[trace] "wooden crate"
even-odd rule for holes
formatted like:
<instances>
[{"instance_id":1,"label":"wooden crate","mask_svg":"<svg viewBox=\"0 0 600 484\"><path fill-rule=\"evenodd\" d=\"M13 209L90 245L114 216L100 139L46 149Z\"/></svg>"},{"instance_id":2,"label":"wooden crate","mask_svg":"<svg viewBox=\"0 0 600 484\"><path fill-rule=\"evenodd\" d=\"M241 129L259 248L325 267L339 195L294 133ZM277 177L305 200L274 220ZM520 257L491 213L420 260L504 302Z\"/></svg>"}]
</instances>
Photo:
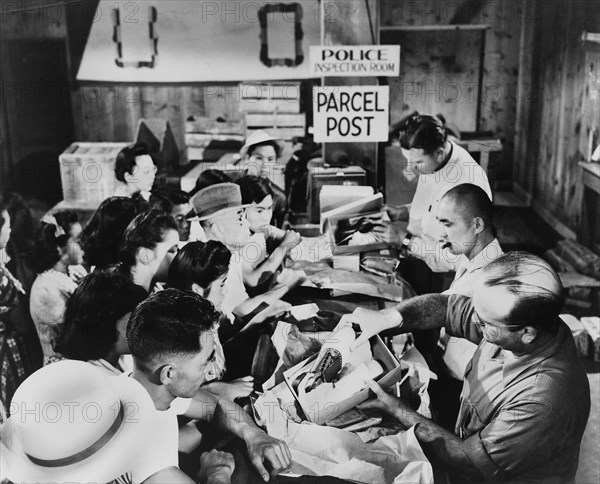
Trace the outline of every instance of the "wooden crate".
<instances>
[{"instance_id":1,"label":"wooden crate","mask_svg":"<svg viewBox=\"0 0 600 484\"><path fill-rule=\"evenodd\" d=\"M73 142L59 157L60 170L63 196L64 201L99 202L113 195L116 185L114 167L117 154L130 143L125 142L117 143L93 142Z\"/></svg>"}]
</instances>

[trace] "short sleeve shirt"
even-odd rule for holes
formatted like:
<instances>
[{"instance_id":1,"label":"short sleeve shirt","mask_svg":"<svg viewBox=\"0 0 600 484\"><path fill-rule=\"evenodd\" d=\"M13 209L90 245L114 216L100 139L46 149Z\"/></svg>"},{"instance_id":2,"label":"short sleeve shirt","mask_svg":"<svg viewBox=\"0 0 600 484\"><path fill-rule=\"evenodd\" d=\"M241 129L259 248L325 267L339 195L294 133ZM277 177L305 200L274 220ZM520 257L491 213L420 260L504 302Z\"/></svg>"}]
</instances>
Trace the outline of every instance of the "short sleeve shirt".
<instances>
[{"instance_id":1,"label":"short sleeve shirt","mask_svg":"<svg viewBox=\"0 0 600 484\"><path fill-rule=\"evenodd\" d=\"M479 345L466 371L460 409L455 431L465 442L469 459L485 478L508 482L573 482L577 468L581 440L590 411L589 384L585 370L579 359L571 333L564 323L560 323L558 333L547 345L523 356L516 356L484 340L477 324L471 322L473 310L470 298L452 294L449 299L445 330L451 335L466 338Z\"/></svg>"},{"instance_id":2,"label":"short sleeve shirt","mask_svg":"<svg viewBox=\"0 0 600 484\"><path fill-rule=\"evenodd\" d=\"M143 446L146 450L143 457L141 455L133 473L133 482L141 482L158 472L169 467L178 467L179 430L177 416L185 413L191 405L191 399L185 398L175 398L168 409L163 411L156 409L146 389L127 373L123 373L119 378L128 378L130 384L135 386L139 395L138 402L144 402L144 406L140 404L139 412L147 412L151 415L147 417L153 422L153 431L151 435L152 445Z\"/></svg>"}]
</instances>

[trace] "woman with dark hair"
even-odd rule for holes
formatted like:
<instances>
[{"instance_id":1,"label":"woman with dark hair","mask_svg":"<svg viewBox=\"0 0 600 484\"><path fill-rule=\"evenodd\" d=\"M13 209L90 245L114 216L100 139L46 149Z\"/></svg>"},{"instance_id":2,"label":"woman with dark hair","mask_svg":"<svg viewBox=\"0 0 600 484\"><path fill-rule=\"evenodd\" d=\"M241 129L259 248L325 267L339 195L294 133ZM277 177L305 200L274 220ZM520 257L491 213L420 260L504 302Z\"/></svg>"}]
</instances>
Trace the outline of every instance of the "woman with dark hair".
<instances>
[{"instance_id":1,"label":"woman with dark hair","mask_svg":"<svg viewBox=\"0 0 600 484\"><path fill-rule=\"evenodd\" d=\"M221 170L213 169L207 169L200 173L197 178L195 186L189 193L191 197L204 188L216 184L221 183L232 182L231 178Z\"/></svg>"},{"instance_id":2,"label":"woman with dark hair","mask_svg":"<svg viewBox=\"0 0 600 484\"><path fill-rule=\"evenodd\" d=\"M115 163L115 176L118 183L114 195L129 197L139 192L147 202L155 179L157 168L144 143L137 143L131 146L128 146L122 149L117 156Z\"/></svg>"},{"instance_id":3,"label":"woman with dark hair","mask_svg":"<svg viewBox=\"0 0 600 484\"><path fill-rule=\"evenodd\" d=\"M252 391L253 383L252 377L246 376L250 371L258 336L258 324L289 309L288 303L279 302L269 306L262 304L245 317L234 316L233 321L224 314L219 325L215 330L216 371L207 375L207 382L223 378L231 383L213 382L207 388L208 390L231 399L246 396ZM170 266L167 286L185 290L190 290L208 299L220 312L226 289L225 283L232 254L223 243L211 240L207 242L191 242L181 249Z\"/></svg>"},{"instance_id":4,"label":"woman with dark hair","mask_svg":"<svg viewBox=\"0 0 600 484\"><path fill-rule=\"evenodd\" d=\"M235 182L240 186L242 197L242 204L247 205L246 212L246 217L252 235L242 251L240 252L244 260L243 269L244 282L249 289L250 295L260 293L267 289L274 275L278 271L289 252L301 242L301 237L297 232L289 230L285 231L272 225L273 211L273 192L267 180L253 175L247 175L240 178Z\"/></svg>"},{"instance_id":5,"label":"woman with dark hair","mask_svg":"<svg viewBox=\"0 0 600 484\"><path fill-rule=\"evenodd\" d=\"M60 355L56 354L52 347L52 341L55 335L55 331L62 323L66 302L77 286L76 282L69 275L69 267L81 264L83 256L78 240L81 230L77 215L74 211L66 210L52 214L48 214L43 217L35 240L33 258L33 266L38 275L31 288L30 301L30 312L41 342L44 358L44 365L61 359Z\"/></svg>"},{"instance_id":6,"label":"woman with dark hair","mask_svg":"<svg viewBox=\"0 0 600 484\"><path fill-rule=\"evenodd\" d=\"M146 291L150 292L155 282L165 282L169 267L178 250L179 237L175 220L170 216L159 210L154 209L136 216L128 226L123 236L119 252L120 269L136 284L143 287Z\"/></svg>"},{"instance_id":7,"label":"woman with dark hair","mask_svg":"<svg viewBox=\"0 0 600 484\"><path fill-rule=\"evenodd\" d=\"M84 261L89 268L103 269L118 263L119 247L126 228L139 212L138 206L129 198L123 197L110 197L101 203L84 229L81 235L81 245L84 251Z\"/></svg>"},{"instance_id":8,"label":"woman with dark hair","mask_svg":"<svg viewBox=\"0 0 600 484\"><path fill-rule=\"evenodd\" d=\"M11 218L8 210L3 201L2 193L0 191L0 372L2 379L0 386L0 424L4 421L9 413L11 399L18 386L32 373L42 365L41 350L37 341L37 334L26 334L16 330L11 323L7 321L17 307L22 304L26 294L20 282L9 270L5 264L7 258L5 249L11 238Z\"/></svg>"},{"instance_id":9,"label":"woman with dark hair","mask_svg":"<svg viewBox=\"0 0 600 484\"><path fill-rule=\"evenodd\" d=\"M125 331L129 315L147 295L146 291L132 282L125 274L114 270L95 271L84 278L67 301L63 324L54 343L55 350L66 358L86 361L100 367L111 374L120 374L128 368L123 368L120 362L121 357L130 353L125 338Z\"/></svg>"}]
</instances>

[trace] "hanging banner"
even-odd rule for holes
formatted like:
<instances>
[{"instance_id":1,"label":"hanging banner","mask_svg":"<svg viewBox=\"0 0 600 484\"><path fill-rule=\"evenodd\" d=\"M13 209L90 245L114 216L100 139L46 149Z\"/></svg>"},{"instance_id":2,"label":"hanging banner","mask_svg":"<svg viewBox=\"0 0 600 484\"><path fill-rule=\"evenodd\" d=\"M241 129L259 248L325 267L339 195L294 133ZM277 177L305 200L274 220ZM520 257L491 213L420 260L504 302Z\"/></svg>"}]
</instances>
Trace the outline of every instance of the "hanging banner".
<instances>
[{"instance_id":1,"label":"hanging banner","mask_svg":"<svg viewBox=\"0 0 600 484\"><path fill-rule=\"evenodd\" d=\"M379 142L388 141L389 123L389 86L326 86L313 88L313 111L314 121L313 134L315 142Z\"/></svg>"},{"instance_id":2,"label":"hanging banner","mask_svg":"<svg viewBox=\"0 0 600 484\"><path fill-rule=\"evenodd\" d=\"M314 76L357 77L370 77L383 76L392 77L399 76L400 64L400 45L354 45L352 46L310 46L310 71Z\"/></svg>"},{"instance_id":3,"label":"hanging banner","mask_svg":"<svg viewBox=\"0 0 600 484\"><path fill-rule=\"evenodd\" d=\"M189 0L160 0L146 1L116 0L99 0L77 77L81 81L173 83L180 82L222 82L295 80L313 77L309 70L309 46L321 44L317 1L280 0L276 2L249 0L223 0L216 2Z\"/></svg>"}]
</instances>

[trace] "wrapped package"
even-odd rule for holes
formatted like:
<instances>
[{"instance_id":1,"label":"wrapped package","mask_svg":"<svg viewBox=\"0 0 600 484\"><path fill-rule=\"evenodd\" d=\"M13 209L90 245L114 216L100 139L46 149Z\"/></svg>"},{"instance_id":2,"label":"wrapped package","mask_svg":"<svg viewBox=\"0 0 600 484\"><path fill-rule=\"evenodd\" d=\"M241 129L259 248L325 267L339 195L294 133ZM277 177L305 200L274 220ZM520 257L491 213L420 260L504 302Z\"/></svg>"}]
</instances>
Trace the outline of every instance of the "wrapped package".
<instances>
[{"instance_id":1,"label":"wrapped package","mask_svg":"<svg viewBox=\"0 0 600 484\"><path fill-rule=\"evenodd\" d=\"M585 327L581 321L573 315L567 314L561 314L560 317L569 327L572 333L580 357L587 358L590 350L590 337Z\"/></svg>"},{"instance_id":2,"label":"wrapped package","mask_svg":"<svg viewBox=\"0 0 600 484\"><path fill-rule=\"evenodd\" d=\"M591 352L593 361L600 364L600 317L593 316L595 317L582 317L581 322L585 328L589 335L591 339Z\"/></svg>"}]
</instances>

